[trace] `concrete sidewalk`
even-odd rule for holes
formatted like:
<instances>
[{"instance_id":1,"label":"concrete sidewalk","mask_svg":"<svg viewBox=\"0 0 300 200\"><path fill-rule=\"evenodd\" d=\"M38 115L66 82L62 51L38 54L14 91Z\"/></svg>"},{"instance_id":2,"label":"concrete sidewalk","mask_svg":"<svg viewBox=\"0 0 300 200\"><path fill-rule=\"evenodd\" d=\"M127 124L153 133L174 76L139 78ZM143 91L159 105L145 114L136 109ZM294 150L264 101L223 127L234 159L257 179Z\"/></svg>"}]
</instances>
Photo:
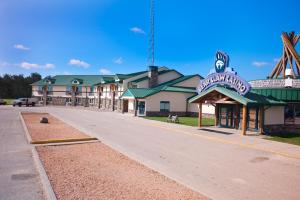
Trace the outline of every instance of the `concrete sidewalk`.
<instances>
[{"instance_id":1,"label":"concrete sidewalk","mask_svg":"<svg viewBox=\"0 0 300 200\"><path fill-rule=\"evenodd\" d=\"M1 107L0 110L0 200L14 200L21 199L36 200L45 199L39 174L35 166L34 161L32 155L32 148L27 142L25 134L17 111Z\"/></svg>"}]
</instances>

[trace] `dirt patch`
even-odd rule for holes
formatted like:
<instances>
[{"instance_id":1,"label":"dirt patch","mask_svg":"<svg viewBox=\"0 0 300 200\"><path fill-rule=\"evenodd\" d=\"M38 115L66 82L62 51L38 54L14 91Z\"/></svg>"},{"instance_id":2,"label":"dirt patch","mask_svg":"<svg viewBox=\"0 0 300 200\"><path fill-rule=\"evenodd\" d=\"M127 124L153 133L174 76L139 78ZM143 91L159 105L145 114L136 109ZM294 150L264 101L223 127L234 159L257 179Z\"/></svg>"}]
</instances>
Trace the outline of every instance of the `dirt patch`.
<instances>
[{"instance_id":1,"label":"dirt patch","mask_svg":"<svg viewBox=\"0 0 300 200\"><path fill-rule=\"evenodd\" d=\"M136 200L147 199L155 199L159 200L166 199L180 199L189 200L200 199L202 200L207 198L148 168L132 160L120 153L101 143L91 143L87 144L66 145L54 146L40 146L36 147L55 193L58 199L99 199L103 200L114 199Z\"/></svg>"},{"instance_id":2,"label":"dirt patch","mask_svg":"<svg viewBox=\"0 0 300 200\"><path fill-rule=\"evenodd\" d=\"M67 124L47 113L21 113L33 142L38 141L54 140L71 139L86 138L90 138L87 135ZM44 123L39 123L42 117L47 117L49 121L48 125Z\"/></svg>"}]
</instances>

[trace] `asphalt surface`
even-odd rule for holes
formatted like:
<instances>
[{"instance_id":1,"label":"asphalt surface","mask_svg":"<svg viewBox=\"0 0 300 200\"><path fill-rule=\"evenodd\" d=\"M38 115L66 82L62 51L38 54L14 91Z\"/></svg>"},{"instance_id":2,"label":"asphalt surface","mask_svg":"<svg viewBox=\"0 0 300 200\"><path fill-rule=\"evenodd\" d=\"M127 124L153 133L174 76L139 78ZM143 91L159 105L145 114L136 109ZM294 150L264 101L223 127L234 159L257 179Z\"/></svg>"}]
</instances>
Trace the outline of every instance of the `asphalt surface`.
<instances>
[{"instance_id":1,"label":"asphalt surface","mask_svg":"<svg viewBox=\"0 0 300 200\"><path fill-rule=\"evenodd\" d=\"M237 134L222 134L196 129L198 128L157 122L118 113L106 112L97 112L88 110L60 107L62 108L51 107L45 108L42 107L38 108L9 108L17 112L20 110L25 111L48 112L86 133L98 137L101 141L115 149L157 171L213 199L219 199L223 200L234 199L265 199L280 200L284 199L295 200L300 200L300 192L299 188L300 180L300 148L297 146L264 140L255 136L251 136L243 137Z\"/></svg>"},{"instance_id":2,"label":"asphalt surface","mask_svg":"<svg viewBox=\"0 0 300 200\"><path fill-rule=\"evenodd\" d=\"M12 109L7 106L0 106L0 200L13 200L24 199L37 200L44 199L42 186L40 180L39 174L35 166L32 156L31 146L27 142L24 130L21 123L18 112Z\"/></svg>"}]
</instances>

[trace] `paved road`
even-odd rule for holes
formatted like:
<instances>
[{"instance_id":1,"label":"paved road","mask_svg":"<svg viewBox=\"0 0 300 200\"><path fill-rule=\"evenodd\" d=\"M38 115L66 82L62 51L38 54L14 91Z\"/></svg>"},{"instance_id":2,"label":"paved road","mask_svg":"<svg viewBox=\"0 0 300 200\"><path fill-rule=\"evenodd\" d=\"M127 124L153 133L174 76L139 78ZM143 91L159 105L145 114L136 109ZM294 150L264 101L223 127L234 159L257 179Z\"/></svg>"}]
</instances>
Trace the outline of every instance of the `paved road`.
<instances>
[{"instance_id":1,"label":"paved road","mask_svg":"<svg viewBox=\"0 0 300 200\"><path fill-rule=\"evenodd\" d=\"M24 199L37 200L44 199L42 187L40 180L39 175L37 171L32 157L32 153L30 145L27 142L26 137L17 111L10 109L6 109L9 107L4 106L0 106L0 200L13 200Z\"/></svg>"},{"instance_id":2,"label":"paved road","mask_svg":"<svg viewBox=\"0 0 300 200\"><path fill-rule=\"evenodd\" d=\"M268 141L255 137L242 137L236 134L228 135L213 133L190 127L157 122L121 114L108 112L96 112L79 109L61 108L51 107L47 108L13 108L17 110L23 110L42 111L51 113L69 123L75 127L89 134L97 136L100 140L132 158L205 195L213 199L227 200L230 199L265 199L280 200L284 199L294 200L300 200L300 158L298 154L300 148L296 146ZM286 154L283 150L285 149L296 154ZM271 149L279 149L275 151Z\"/></svg>"}]
</instances>

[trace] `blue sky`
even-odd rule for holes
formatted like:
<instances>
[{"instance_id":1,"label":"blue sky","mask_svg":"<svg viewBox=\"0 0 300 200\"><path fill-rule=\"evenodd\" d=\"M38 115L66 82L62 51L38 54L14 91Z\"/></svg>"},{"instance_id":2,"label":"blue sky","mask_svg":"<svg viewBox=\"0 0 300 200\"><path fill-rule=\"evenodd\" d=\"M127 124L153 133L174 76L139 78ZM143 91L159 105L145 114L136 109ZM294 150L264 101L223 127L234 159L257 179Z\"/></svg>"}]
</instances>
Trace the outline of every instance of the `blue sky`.
<instances>
[{"instance_id":1,"label":"blue sky","mask_svg":"<svg viewBox=\"0 0 300 200\"><path fill-rule=\"evenodd\" d=\"M126 73L147 69L147 59L150 1L146 0L63 0L21 0L0 0L0 74L8 73L13 74L29 74L36 71L43 75L68 74L89 74ZM265 78L271 71L276 63L273 61L281 57L282 51L282 42L280 36L282 31L295 31L300 35L299 1L284 0L270 1L252 0L238 1L222 0L207 1L157 0L155 7L156 12L155 21L155 37L156 65L173 68L185 74L199 74L205 76L213 66L215 51L222 50L229 54L231 61L230 65L242 76L247 80ZM282 6L289 5L287 9Z\"/></svg>"}]
</instances>

